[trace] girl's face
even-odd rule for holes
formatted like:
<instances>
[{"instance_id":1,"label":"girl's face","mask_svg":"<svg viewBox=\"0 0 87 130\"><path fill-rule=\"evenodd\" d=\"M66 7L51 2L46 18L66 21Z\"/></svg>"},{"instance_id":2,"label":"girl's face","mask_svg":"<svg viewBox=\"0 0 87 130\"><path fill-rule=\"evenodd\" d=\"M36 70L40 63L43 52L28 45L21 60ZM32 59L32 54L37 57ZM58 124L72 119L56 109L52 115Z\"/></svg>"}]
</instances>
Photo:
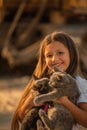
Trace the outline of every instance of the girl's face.
<instances>
[{"instance_id":1,"label":"girl's face","mask_svg":"<svg viewBox=\"0 0 87 130\"><path fill-rule=\"evenodd\" d=\"M66 71L66 70L69 66L70 62L70 58L69 51L66 47L67 46L63 46L65 45L60 42L56 41L52 42L51 44L49 44L46 46L44 54L45 54L45 59L46 65L47 65L49 69L51 69L55 66L61 70L62 71Z\"/></svg>"}]
</instances>

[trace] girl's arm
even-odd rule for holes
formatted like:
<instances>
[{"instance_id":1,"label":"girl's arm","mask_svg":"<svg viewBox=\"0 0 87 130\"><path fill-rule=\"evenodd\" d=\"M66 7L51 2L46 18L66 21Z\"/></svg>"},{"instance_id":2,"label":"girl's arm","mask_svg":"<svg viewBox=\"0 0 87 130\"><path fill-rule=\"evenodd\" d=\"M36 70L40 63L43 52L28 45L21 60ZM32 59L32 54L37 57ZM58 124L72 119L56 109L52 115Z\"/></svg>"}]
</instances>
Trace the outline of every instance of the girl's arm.
<instances>
[{"instance_id":1,"label":"girl's arm","mask_svg":"<svg viewBox=\"0 0 87 130\"><path fill-rule=\"evenodd\" d=\"M65 96L61 97L60 99L56 100L56 102L61 104L68 108L71 112L73 116L78 123L79 124L85 127L87 127L87 103L79 103L78 106L75 105Z\"/></svg>"}]
</instances>

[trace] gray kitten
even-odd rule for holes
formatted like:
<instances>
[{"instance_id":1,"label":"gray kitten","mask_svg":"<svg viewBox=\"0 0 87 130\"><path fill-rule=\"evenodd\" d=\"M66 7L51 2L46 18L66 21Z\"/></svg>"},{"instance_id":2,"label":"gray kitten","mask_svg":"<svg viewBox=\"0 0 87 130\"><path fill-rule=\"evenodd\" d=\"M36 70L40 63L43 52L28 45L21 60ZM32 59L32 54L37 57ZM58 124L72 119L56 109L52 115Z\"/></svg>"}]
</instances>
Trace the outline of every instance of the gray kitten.
<instances>
[{"instance_id":1,"label":"gray kitten","mask_svg":"<svg viewBox=\"0 0 87 130\"><path fill-rule=\"evenodd\" d=\"M48 86L52 89L50 89L51 91L45 94L41 94L41 95L35 97L34 102L37 105L42 104L44 102L55 101L53 100L57 99L62 96L68 96L69 99L75 104L76 104L77 99L79 96L79 91L77 87L77 85L74 78L73 78L68 74L64 72L62 72L58 70L55 67L54 69L59 72L55 72L51 75L50 80ZM61 104L53 103L53 106L51 106L48 108L47 115L41 108L39 111L39 115L44 124L47 129L48 130L71 130L73 126L75 123L75 121L70 111L62 105Z\"/></svg>"},{"instance_id":2,"label":"gray kitten","mask_svg":"<svg viewBox=\"0 0 87 130\"><path fill-rule=\"evenodd\" d=\"M37 106L30 109L32 110L30 110L26 113L21 125L21 130L41 130L42 128L40 125L41 122L42 123L39 117L39 112L38 114L39 109L43 109L44 111L45 106L46 105L42 106L37 107ZM41 95L39 94L44 94L50 91L48 85L49 79L47 78L39 78L34 75L33 74L34 83L33 88L32 86L31 92L33 95L34 96ZM36 122L40 122L39 124ZM45 130L45 126L44 129Z\"/></svg>"}]
</instances>

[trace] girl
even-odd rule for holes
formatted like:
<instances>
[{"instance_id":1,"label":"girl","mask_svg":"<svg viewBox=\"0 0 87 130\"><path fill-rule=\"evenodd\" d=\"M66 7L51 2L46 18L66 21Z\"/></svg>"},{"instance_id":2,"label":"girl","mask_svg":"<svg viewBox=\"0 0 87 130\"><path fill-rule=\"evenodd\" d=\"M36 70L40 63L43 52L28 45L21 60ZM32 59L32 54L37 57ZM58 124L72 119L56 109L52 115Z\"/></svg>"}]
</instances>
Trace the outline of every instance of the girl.
<instances>
[{"instance_id":1,"label":"girl","mask_svg":"<svg viewBox=\"0 0 87 130\"><path fill-rule=\"evenodd\" d=\"M44 77L49 76L52 71L52 69L54 66L58 67L61 71L65 71L66 72L75 78L79 89L81 93L77 103L78 105L79 106L74 105L68 98L69 97L64 96L59 99L56 100L57 103L60 103L70 110L77 123L83 125L81 126L87 127L87 81L79 76L78 73L78 66L79 62L78 53L75 45L73 41L69 35L63 32L53 32L45 37L43 40L41 44L39 57L37 65L35 70L34 73L37 77ZM33 98L32 94L29 94L31 88L32 88L34 82L32 77L24 92L22 96L17 109L16 110L12 121L11 130L19 130L19 121L21 122L26 112L34 106L33 102ZM74 126L73 129L74 130L76 126Z\"/></svg>"}]
</instances>

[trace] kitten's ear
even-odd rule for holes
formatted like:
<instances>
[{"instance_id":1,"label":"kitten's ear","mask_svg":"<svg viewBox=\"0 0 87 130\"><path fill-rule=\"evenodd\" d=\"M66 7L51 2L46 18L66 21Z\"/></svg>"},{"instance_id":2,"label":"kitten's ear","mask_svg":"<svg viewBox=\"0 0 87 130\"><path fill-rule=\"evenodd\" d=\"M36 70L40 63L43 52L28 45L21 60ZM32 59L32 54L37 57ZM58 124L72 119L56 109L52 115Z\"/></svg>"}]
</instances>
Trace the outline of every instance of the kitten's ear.
<instances>
[{"instance_id":1,"label":"kitten's ear","mask_svg":"<svg viewBox=\"0 0 87 130\"><path fill-rule=\"evenodd\" d=\"M34 80L38 80L39 78L34 74L32 74L32 76Z\"/></svg>"},{"instance_id":2,"label":"kitten's ear","mask_svg":"<svg viewBox=\"0 0 87 130\"><path fill-rule=\"evenodd\" d=\"M61 81L63 79L62 75L58 75L57 78L57 79Z\"/></svg>"},{"instance_id":3,"label":"kitten's ear","mask_svg":"<svg viewBox=\"0 0 87 130\"><path fill-rule=\"evenodd\" d=\"M55 66L53 68L55 73L56 72L62 72L60 73L65 74L67 73L60 70L60 69Z\"/></svg>"},{"instance_id":4,"label":"kitten's ear","mask_svg":"<svg viewBox=\"0 0 87 130\"><path fill-rule=\"evenodd\" d=\"M53 68L55 73L56 72L63 72L61 71L55 66Z\"/></svg>"}]
</instances>

